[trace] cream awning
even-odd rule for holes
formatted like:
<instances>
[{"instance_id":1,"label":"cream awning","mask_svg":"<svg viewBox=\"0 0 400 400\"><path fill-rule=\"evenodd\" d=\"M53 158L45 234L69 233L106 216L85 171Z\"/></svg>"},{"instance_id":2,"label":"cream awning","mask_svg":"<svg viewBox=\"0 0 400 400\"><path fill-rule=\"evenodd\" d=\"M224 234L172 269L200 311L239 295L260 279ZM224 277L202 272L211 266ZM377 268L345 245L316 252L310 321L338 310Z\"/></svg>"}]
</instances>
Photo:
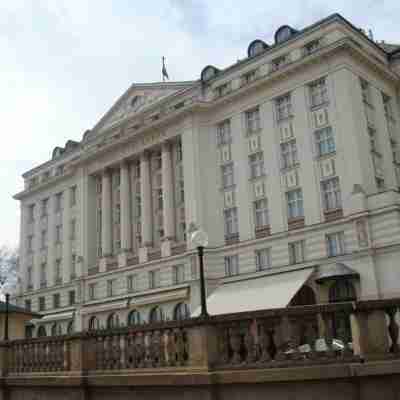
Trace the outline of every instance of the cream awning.
<instances>
[{"instance_id":1,"label":"cream awning","mask_svg":"<svg viewBox=\"0 0 400 400\"><path fill-rule=\"evenodd\" d=\"M55 314L49 314L45 315L40 319L32 319L30 322L34 324L41 323L51 322L69 320L73 319L74 315L74 311L69 311L71 312L66 312Z\"/></svg>"},{"instance_id":2,"label":"cream awning","mask_svg":"<svg viewBox=\"0 0 400 400\"><path fill-rule=\"evenodd\" d=\"M269 309L282 308L286 307L297 292L310 276L314 269L313 267L304 269L268 275L261 277L253 277L249 279L225 283L216 289L207 299L207 306L209 314L213 315ZM192 316L198 316L200 313L200 307L193 312Z\"/></svg>"}]
</instances>

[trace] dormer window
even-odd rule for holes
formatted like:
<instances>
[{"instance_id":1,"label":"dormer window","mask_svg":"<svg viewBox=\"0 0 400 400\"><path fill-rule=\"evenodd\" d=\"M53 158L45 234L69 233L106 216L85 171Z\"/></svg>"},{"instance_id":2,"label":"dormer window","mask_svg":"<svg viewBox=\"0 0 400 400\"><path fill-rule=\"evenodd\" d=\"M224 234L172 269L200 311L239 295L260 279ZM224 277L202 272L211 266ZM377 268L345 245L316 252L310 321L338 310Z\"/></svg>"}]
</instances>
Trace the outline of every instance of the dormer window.
<instances>
[{"instance_id":1,"label":"dormer window","mask_svg":"<svg viewBox=\"0 0 400 400\"><path fill-rule=\"evenodd\" d=\"M241 78L242 85L245 85L250 83L257 79L257 70L252 70L247 73L243 74Z\"/></svg>"},{"instance_id":2,"label":"dormer window","mask_svg":"<svg viewBox=\"0 0 400 400\"><path fill-rule=\"evenodd\" d=\"M217 97L221 97L226 95L227 94L231 91L231 87L230 82L223 84L219 86L215 89L215 93Z\"/></svg>"},{"instance_id":3,"label":"dormer window","mask_svg":"<svg viewBox=\"0 0 400 400\"><path fill-rule=\"evenodd\" d=\"M276 31L275 36L275 42L276 44L280 44L290 39L293 35L297 33L297 31L289 26L287 25L283 25L285 26L282 26Z\"/></svg>"},{"instance_id":4,"label":"dormer window","mask_svg":"<svg viewBox=\"0 0 400 400\"><path fill-rule=\"evenodd\" d=\"M64 174L64 165L60 165L56 167L55 176L59 176Z\"/></svg>"},{"instance_id":5,"label":"dormer window","mask_svg":"<svg viewBox=\"0 0 400 400\"><path fill-rule=\"evenodd\" d=\"M250 43L249 47L248 48L248 57L254 57L260 54L269 47L268 46L264 41L260 40L257 39Z\"/></svg>"},{"instance_id":6,"label":"dormer window","mask_svg":"<svg viewBox=\"0 0 400 400\"><path fill-rule=\"evenodd\" d=\"M219 71L216 67L209 65L202 70L201 75L201 80L204 82L206 82L210 80L215 77L218 73Z\"/></svg>"}]
</instances>

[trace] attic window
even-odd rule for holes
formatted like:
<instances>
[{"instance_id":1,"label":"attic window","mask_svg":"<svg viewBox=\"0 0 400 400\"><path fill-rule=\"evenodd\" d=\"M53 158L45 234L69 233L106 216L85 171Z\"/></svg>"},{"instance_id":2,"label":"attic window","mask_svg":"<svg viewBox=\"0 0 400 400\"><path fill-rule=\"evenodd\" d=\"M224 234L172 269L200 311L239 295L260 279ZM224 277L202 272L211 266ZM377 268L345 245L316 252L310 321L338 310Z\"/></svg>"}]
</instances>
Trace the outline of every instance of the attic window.
<instances>
[{"instance_id":1,"label":"attic window","mask_svg":"<svg viewBox=\"0 0 400 400\"><path fill-rule=\"evenodd\" d=\"M283 25L285 26L282 26L276 31L275 36L275 42L276 44L280 44L290 39L293 35L297 33L297 31L289 26L287 25Z\"/></svg>"},{"instance_id":2,"label":"attic window","mask_svg":"<svg viewBox=\"0 0 400 400\"><path fill-rule=\"evenodd\" d=\"M260 40L257 39L250 43L249 47L248 48L248 57L252 57L256 56L260 54L266 49L268 48L268 45L264 42Z\"/></svg>"}]
</instances>

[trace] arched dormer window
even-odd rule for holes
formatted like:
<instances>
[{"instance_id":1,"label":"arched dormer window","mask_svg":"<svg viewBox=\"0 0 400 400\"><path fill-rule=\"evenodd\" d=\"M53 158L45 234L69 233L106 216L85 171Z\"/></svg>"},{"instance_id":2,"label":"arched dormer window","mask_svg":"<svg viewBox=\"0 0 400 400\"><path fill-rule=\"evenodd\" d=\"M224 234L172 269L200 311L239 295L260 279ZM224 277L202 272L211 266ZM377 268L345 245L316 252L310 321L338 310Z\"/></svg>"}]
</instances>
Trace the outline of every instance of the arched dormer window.
<instances>
[{"instance_id":1,"label":"arched dormer window","mask_svg":"<svg viewBox=\"0 0 400 400\"><path fill-rule=\"evenodd\" d=\"M206 82L210 80L216 76L219 72L219 71L216 67L209 65L204 68L203 69L201 73L201 78L202 82Z\"/></svg>"},{"instance_id":2,"label":"arched dormer window","mask_svg":"<svg viewBox=\"0 0 400 400\"><path fill-rule=\"evenodd\" d=\"M279 28L278 29L275 34L275 44L280 44L290 39L293 35L297 33L298 31L294 29L287 25L284 25Z\"/></svg>"},{"instance_id":3,"label":"arched dormer window","mask_svg":"<svg viewBox=\"0 0 400 400\"><path fill-rule=\"evenodd\" d=\"M269 47L264 41L257 39L250 43L248 47L247 52L249 58L254 57L260 54Z\"/></svg>"},{"instance_id":4,"label":"arched dormer window","mask_svg":"<svg viewBox=\"0 0 400 400\"><path fill-rule=\"evenodd\" d=\"M52 159L55 159L61 156L64 151L65 150L61 147L55 147L52 153Z\"/></svg>"}]
</instances>

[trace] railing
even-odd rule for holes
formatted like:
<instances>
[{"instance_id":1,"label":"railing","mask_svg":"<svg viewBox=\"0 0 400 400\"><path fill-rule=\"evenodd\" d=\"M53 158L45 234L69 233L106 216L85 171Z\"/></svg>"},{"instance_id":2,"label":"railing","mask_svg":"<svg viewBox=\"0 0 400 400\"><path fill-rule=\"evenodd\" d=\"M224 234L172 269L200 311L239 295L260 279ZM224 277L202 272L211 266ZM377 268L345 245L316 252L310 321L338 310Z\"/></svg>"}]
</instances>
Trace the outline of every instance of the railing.
<instances>
[{"instance_id":1,"label":"railing","mask_svg":"<svg viewBox=\"0 0 400 400\"><path fill-rule=\"evenodd\" d=\"M107 330L81 332L71 336L18 340L0 343L0 371L3 375L39 372L63 372L98 373L105 370L124 371L137 371L150 368L155 373L172 368L193 367L208 370L219 370L249 368L298 367L316 364L343 363L395 358L400 357L399 334L400 299L337 303L248 312L185 320Z\"/></svg>"}]
</instances>

